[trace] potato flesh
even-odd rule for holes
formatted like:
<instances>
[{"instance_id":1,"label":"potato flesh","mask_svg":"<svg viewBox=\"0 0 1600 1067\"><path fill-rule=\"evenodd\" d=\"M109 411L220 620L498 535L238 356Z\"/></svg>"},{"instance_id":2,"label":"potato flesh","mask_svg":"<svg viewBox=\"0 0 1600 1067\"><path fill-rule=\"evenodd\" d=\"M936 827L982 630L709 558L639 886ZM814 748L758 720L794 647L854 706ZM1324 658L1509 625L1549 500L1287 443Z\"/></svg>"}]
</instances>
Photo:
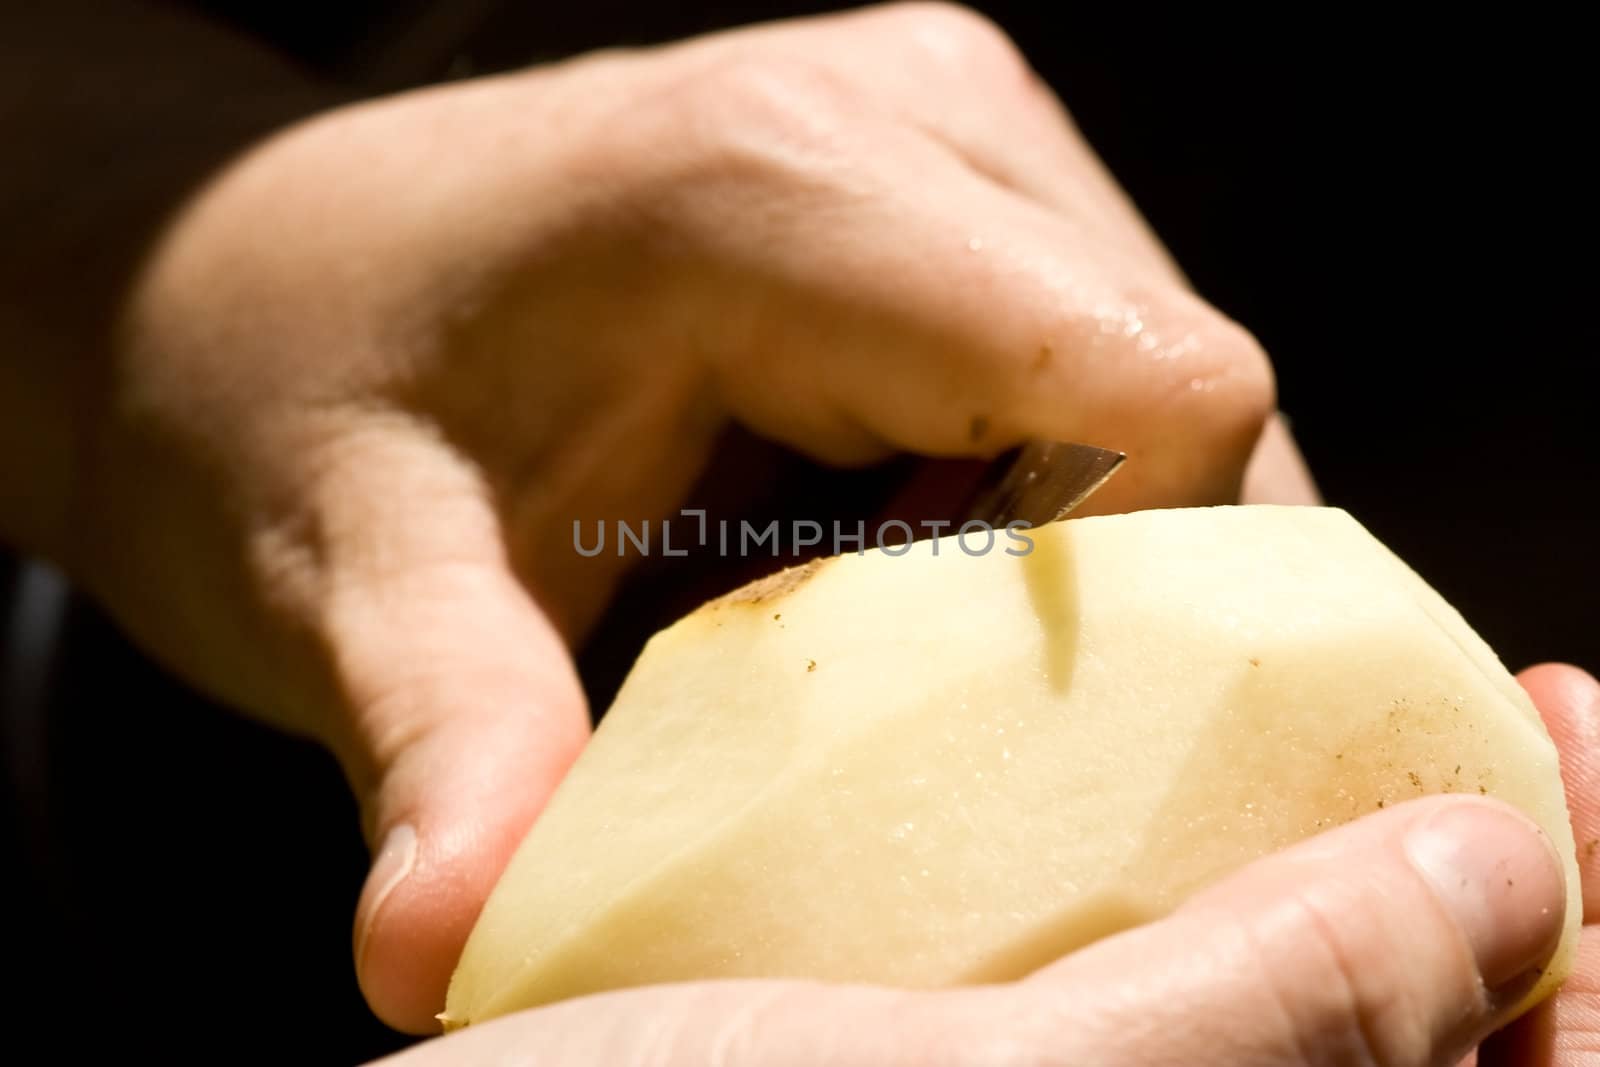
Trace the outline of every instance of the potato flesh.
<instances>
[{"instance_id":1,"label":"potato flesh","mask_svg":"<svg viewBox=\"0 0 1600 1067\"><path fill-rule=\"evenodd\" d=\"M1260 855L1383 806L1433 792L1489 793L1518 806L1546 828L1568 863L1568 930L1556 960L1526 1003L1542 998L1568 970L1582 904L1555 751L1527 695L1453 609L1341 510L1244 507L1161 511L1067 521L1032 532L1037 548L1027 557L963 555L953 539L921 543L907 556L845 556L781 575L704 607L651 639L595 738L520 848L480 917L450 988L446 1022L454 1026L601 989L706 977L794 976L922 987L1013 978L1096 938L1167 912L1200 886Z\"/></svg>"}]
</instances>

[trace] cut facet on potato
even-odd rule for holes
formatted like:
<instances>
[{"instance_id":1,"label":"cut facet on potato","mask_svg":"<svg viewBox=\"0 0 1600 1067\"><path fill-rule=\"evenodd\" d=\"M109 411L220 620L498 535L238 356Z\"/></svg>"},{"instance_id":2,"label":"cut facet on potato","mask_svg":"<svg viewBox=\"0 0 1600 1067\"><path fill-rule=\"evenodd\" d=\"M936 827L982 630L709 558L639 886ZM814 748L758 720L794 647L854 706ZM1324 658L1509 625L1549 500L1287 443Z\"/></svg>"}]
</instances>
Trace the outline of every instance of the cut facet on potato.
<instances>
[{"instance_id":1,"label":"cut facet on potato","mask_svg":"<svg viewBox=\"0 0 1600 1067\"><path fill-rule=\"evenodd\" d=\"M1259 856L1385 805L1440 791L1495 795L1531 815L1554 839L1568 866L1567 936L1528 1004L1544 997L1569 969L1582 907L1556 752L1528 696L1454 610L1342 510L1238 506L1068 520L1032 531L1031 554L967 556L951 537L894 557L872 550L790 570L709 604L652 638L595 737L516 854L475 927L449 991L446 1025L464 1025L530 1006L615 987L710 977L789 976L924 987L1015 978L1099 937L1166 913L1197 888Z\"/></svg>"}]
</instances>

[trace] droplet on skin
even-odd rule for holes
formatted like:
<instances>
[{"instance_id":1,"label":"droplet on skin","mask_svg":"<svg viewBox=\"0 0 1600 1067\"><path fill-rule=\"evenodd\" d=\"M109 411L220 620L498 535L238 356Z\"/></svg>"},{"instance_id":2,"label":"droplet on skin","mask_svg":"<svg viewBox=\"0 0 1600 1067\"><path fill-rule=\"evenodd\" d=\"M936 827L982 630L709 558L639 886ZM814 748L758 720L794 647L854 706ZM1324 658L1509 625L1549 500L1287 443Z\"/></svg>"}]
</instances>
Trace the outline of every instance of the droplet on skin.
<instances>
[{"instance_id":1,"label":"droplet on skin","mask_svg":"<svg viewBox=\"0 0 1600 1067\"><path fill-rule=\"evenodd\" d=\"M1173 360L1181 357L1200 348L1200 340L1191 332L1175 343L1163 346L1158 343L1151 346L1149 350L1157 360ZM1150 338L1151 334L1147 334L1141 340L1141 350L1147 350L1142 347L1142 342Z\"/></svg>"}]
</instances>

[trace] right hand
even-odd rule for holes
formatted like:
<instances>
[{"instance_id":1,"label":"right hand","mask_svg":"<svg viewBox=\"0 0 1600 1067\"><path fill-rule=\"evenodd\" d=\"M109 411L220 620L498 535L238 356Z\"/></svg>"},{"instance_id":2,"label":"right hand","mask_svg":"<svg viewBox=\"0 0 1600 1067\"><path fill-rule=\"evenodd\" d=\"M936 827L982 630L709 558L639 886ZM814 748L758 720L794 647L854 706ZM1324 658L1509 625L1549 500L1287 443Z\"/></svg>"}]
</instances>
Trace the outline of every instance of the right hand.
<instances>
[{"instance_id":1,"label":"right hand","mask_svg":"<svg viewBox=\"0 0 1600 1067\"><path fill-rule=\"evenodd\" d=\"M355 787L378 858L359 907L356 962L371 1005L394 1026L427 1031L472 922L505 863L587 737L587 713L569 651L605 606L627 560L575 557L571 523L673 514L730 422L830 463L859 464L897 452L983 458L1026 438L1083 440L1127 450L1132 462L1091 504L1099 510L1236 500L1253 452L1261 459L1247 497L1315 498L1284 434L1262 429L1274 406L1271 367L1250 335L1195 295L1019 53L992 24L954 7L910 5L753 28L646 51L605 55L338 108L255 145L182 205L142 266L105 365L81 370L83 431L54 551L148 649L221 698L330 746Z\"/></svg>"}]
</instances>

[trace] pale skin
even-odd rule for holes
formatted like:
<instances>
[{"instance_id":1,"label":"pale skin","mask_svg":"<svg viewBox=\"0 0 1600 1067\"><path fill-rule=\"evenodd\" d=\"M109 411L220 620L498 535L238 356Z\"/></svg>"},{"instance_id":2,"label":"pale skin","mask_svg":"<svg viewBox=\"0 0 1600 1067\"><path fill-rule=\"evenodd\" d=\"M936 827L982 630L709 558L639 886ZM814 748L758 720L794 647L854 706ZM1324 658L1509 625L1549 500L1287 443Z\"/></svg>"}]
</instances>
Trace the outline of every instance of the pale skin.
<instances>
[{"instance_id":1,"label":"pale skin","mask_svg":"<svg viewBox=\"0 0 1600 1067\"><path fill-rule=\"evenodd\" d=\"M1275 409L1270 363L1248 333L1195 295L1056 102L997 28L958 8L913 5L742 30L654 50L600 54L545 68L324 110L255 142L178 203L114 293L114 330L77 333L45 307L2 316L0 532L66 566L151 652L221 699L328 745L357 791L376 860L355 919L355 964L369 1004L392 1026L428 1033L467 930L502 867L587 737L588 714L570 655L611 597L626 560L574 575L570 521L671 515L732 422L829 464L858 465L897 453L986 458L1028 437L1092 441L1128 451L1129 467L1091 503L1100 510L1238 501L1315 502L1316 492ZM1526 820L1488 801L1455 797L1394 808L1250 868L1162 923L1101 943L1013 986L929 994L780 983L728 983L631 991L528 1013L415 1049L419 1062L638 1063L1453 1063L1501 1022L1498 1011L1553 947L1563 900L1548 844ZM1595 683L1573 668L1545 667L1523 676L1564 748L1580 843L1600 834L1588 773L1600 724ZM1593 1030L1597 956L1537 1024L1558 1035L1544 1063ZM1475 887L1515 870L1516 893L1439 894L1414 858L1424 838ZM53 266L43 237L30 271ZM1392 965L1402 930L1410 964Z\"/></svg>"}]
</instances>

